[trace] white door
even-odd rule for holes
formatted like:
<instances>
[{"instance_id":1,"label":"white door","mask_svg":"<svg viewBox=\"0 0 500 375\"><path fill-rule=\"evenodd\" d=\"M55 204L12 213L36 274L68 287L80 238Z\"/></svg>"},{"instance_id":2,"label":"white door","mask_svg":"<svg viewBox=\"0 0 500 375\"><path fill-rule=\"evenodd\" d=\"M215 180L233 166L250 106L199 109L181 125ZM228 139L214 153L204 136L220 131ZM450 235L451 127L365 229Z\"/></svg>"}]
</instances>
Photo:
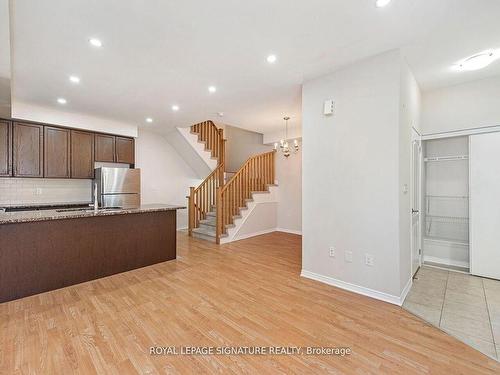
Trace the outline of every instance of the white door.
<instances>
[{"instance_id":1,"label":"white door","mask_svg":"<svg viewBox=\"0 0 500 375\"><path fill-rule=\"evenodd\" d=\"M491 278L500 279L500 133L488 133L470 136L470 188L469 209L470 223L470 266L472 274Z\"/></svg>"},{"instance_id":2,"label":"white door","mask_svg":"<svg viewBox=\"0 0 500 375\"><path fill-rule=\"evenodd\" d=\"M420 135L412 128L412 153L411 188L411 203L412 207L411 212L411 252L412 274L414 276L421 264L421 239L420 224L421 176L421 159L422 153Z\"/></svg>"}]
</instances>

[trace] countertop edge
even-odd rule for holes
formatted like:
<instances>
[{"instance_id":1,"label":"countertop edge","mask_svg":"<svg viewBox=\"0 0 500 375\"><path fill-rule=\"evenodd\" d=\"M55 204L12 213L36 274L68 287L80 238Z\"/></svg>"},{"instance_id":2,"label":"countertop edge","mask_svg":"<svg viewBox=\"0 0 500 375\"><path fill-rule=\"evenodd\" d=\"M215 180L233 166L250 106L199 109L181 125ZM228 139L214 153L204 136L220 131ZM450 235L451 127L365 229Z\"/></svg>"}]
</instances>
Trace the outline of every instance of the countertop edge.
<instances>
[{"instance_id":1,"label":"countertop edge","mask_svg":"<svg viewBox=\"0 0 500 375\"><path fill-rule=\"evenodd\" d=\"M175 211L187 208L184 206L163 206L159 205L156 207L153 205L149 206L145 205L136 209L126 209L118 211L101 211L97 212L89 211L79 212L77 211L65 213L57 213L52 210L42 211L27 211L20 213L8 213L0 214L0 225L48 221L69 219L88 218L106 216L111 216L132 214L149 213L158 212ZM29 214L34 212L38 214L30 214Z\"/></svg>"}]
</instances>

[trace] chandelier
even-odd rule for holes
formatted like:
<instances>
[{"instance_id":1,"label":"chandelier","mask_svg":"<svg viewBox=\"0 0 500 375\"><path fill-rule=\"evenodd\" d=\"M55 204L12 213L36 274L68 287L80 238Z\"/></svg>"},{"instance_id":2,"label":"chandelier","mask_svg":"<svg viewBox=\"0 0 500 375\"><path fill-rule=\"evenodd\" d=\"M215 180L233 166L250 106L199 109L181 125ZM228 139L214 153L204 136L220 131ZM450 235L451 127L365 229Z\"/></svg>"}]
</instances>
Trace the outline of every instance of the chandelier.
<instances>
[{"instance_id":1,"label":"chandelier","mask_svg":"<svg viewBox=\"0 0 500 375\"><path fill-rule=\"evenodd\" d=\"M288 139L288 122L291 118L287 116L282 119L285 121L285 138L280 140L279 144L277 143L274 144L274 149L278 151L278 146L284 157L287 158L290 156L291 152L291 148L289 142L291 142L292 141ZM298 140L294 138L293 143L293 150L295 154L299 151L299 147Z\"/></svg>"}]
</instances>

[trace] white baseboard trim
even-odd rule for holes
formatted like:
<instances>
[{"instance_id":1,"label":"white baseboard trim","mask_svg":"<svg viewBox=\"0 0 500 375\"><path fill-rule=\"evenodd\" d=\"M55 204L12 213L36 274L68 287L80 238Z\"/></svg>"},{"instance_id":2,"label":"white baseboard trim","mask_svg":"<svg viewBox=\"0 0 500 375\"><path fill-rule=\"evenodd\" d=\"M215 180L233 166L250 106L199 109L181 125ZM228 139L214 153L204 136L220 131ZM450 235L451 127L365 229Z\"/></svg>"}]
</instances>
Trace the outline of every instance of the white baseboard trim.
<instances>
[{"instance_id":1,"label":"white baseboard trim","mask_svg":"<svg viewBox=\"0 0 500 375\"><path fill-rule=\"evenodd\" d=\"M236 237L231 241L227 243L245 239L252 237L270 233L276 231L275 228L270 228L272 229L268 229L251 233L238 236L234 236Z\"/></svg>"},{"instance_id":2,"label":"white baseboard trim","mask_svg":"<svg viewBox=\"0 0 500 375\"><path fill-rule=\"evenodd\" d=\"M436 257L432 256L424 255L424 262L428 262L450 266L460 267L465 268L469 268L469 262L463 261L456 261L448 259Z\"/></svg>"},{"instance_id":3,"label":"white baseboard trim","mask_svg":"<svg viewBox=\"0 0 500 375\"><path fill-rule=\"evenodd\" d=\"M410 277L405 287L404 287L400 297L400 306L403 304L412 286L413 281L413 277L411 275Z\"/></svg>"},{"instance_id":4,"label":"white baseboard trim","mask_svg":"<svg viewBox=\"0 0 500 375\"><path fill-rule=\"evenodd\" d=\"M409 290L411 285L411 278L409 284L405 287L401 296L397 296L378 291L346 282L326 276L314 273L306 270L301 270L301 276L346 290L369 297L393 304L401 306L403 302L405 297Z\"/></svg>"},{"instance_id":5,"label":"white baseboard trim","mask_svg":"<svg viewBox=\"0 0 500 375\"><path fill-rule=\"evenodd\" d=\"M302 235L302 231L300 230L294 230L282 228L277 228L274 230L281 232L293 234L300 235Z\"/></svg>"},{"instance_id":6,"label":"white baseboard trim","mask_svg":"<svg viewBox=\"0 0 500 375\"><path fill-rule=\"evenodd\" d=\"M278 231L281 232L299 235L303 235L301 231L290 230L281 228L269 228L271 229L267 229L239 236L235 236L232 240L226 240L223 238L221 238L221 244L230 243L232 242L250 238L252 237L270 233Z\"/></svg>"},{"instance_id":7,"label":"white baseboard trim","mask_svg":"<svg viewBox=\"0 0 500 375\"><path fill-rule=\"evenodd\" d=\"M186 227L179 227L175 230L180 231L188 230L188 226L184 226Z\"/></svg>"}]
</instances>

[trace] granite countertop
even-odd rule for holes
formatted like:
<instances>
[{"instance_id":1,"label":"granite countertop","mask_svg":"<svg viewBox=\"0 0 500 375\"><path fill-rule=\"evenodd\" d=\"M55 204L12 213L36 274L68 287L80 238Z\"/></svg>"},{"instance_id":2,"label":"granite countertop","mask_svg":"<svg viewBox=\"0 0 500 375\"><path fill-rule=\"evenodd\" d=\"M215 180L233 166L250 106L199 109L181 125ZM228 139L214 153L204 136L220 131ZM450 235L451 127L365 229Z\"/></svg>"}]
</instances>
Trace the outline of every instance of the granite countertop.
<instances>
[{"instance_id":1,"label":"granite countertop","mask_svg":"<svg viewBox=\"0 0 500 375\"><path fill-rule=\"evenodd\" d=\"M187 207L174 205L158 204L147 204L134 209L124 209L102 210L95 212L94 210L90 209L83 211L72 211L56 212L60 210L50 210L28 211L0 213L0 224L20 223L53 220L68 219L101 216L105 216L131 214L151 212L169 211L181 209L185 209Z\"/></svg>"},{"instance_id":2,"label":"granite countertop","mask_svg":"<svg viewBox=\"0 0 500 375\"><path fill-rule=\"evenodd\" d=\"M0 204L0 207L7 208L16 208L14 209L23 208L21 209L27 208L31 208L31 207L35 208L66 207L88 206L89 205L93 203L94 202L85 201L81 201L79 202L58 202L46 203L16 204Z\"/></svg>"}]
</instances>

